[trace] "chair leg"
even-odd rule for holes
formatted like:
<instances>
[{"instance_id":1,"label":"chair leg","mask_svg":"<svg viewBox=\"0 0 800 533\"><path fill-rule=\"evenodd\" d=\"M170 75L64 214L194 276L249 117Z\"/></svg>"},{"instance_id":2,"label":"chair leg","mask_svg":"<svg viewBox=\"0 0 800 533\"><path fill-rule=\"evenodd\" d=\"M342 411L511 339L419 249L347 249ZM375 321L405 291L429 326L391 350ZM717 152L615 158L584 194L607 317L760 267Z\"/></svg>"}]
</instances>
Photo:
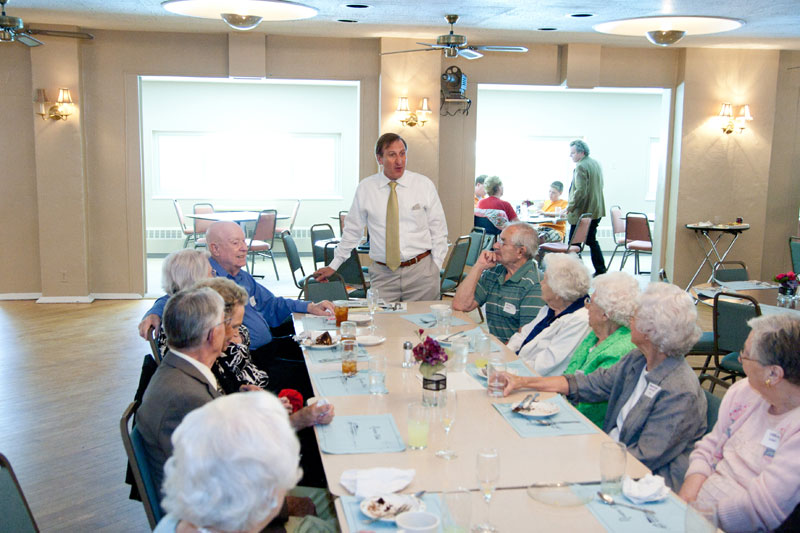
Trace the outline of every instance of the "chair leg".
<instances>
[{"instance_id":1,"label":"chair leg","mask_svg":"<svg viewBox=\"0 0 800 533\"><path fill-rule=\"evenodd\" d=\"M271 252L270 250L269 255L273 263L274 270L276 275L276 279L278 280L280 279L278 273L276 264L272 250Z\"/></svg>"},{"instance_id":2,"label":"chair leg","mask_svg":"<svg viewBox=\"0 0 800 533\"><path fill-rule=\"evenodd\" d=\"M629 255L629 251L627 250L628 249L624 250L621 261L621 265L619 270L622 271L626 263L627 259Z\"/></svg>"},{"instance_id":3,"label":"chair leg","mask_svg":"<svg viewBox=\"0 0 800 533\"><path fill-rule=\"evenodd\" d=\"M639 252L635 250L634 255L634 274L637 275L639 274Z\"/></svg>"}]
</instances>

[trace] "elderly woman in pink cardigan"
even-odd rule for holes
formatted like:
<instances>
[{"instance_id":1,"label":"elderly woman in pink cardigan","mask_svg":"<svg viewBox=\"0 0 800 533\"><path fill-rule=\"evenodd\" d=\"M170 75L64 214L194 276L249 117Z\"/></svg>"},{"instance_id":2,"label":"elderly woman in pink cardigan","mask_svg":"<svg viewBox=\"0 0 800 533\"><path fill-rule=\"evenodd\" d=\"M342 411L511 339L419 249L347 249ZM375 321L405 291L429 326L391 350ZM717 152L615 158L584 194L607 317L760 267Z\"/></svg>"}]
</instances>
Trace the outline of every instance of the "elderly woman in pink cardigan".
<instances>
[{"instance_id":1,"label":"elderly woman in pink cardigan","mask_svg":"<svg viewBox=\"0 0 800 533\"><path fill-rule=\"evenodd\" d=\"M800 318L789 315L770 315L752 319L749 323L752 329L740 356L747 378L734 384L726 393L721 406L717 423L711 432L699 442L690 456L690 464L679 495L688 502L696 500L716 504L720 527L728 532L772 530L779 526L800 502Z\"/></svg>"}]
</instances>

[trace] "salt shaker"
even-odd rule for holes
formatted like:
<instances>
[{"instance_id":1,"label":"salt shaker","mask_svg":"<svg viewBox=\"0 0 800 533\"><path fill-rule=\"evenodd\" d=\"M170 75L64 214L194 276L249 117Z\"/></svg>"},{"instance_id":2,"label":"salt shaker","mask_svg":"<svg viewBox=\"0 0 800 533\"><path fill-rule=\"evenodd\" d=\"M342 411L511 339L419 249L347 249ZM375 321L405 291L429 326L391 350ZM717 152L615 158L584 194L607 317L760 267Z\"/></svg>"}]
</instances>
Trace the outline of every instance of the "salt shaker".
<instances>
[{"instance_id":1,"label":"salt shaker","mask_svg":"<svg viewBox=\"0 0 800 533\"><path fill-rule=\"evenodd\" d=\"M412 343L409 341L405 341L403 345L404 359L402 365L403 368L410 368L414 366L413 347Z\"/></svg>"}]
</instances>

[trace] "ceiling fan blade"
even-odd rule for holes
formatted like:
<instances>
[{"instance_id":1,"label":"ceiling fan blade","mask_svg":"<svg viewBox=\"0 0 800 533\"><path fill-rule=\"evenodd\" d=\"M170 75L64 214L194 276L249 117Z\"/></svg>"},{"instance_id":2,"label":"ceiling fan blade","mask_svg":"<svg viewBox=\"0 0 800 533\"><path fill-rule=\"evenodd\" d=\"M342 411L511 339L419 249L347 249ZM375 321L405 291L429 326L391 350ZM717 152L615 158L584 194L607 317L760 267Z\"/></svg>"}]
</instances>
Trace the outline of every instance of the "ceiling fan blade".
<instances>
[{"instance_id":1,"label":"ceiling fan blade","mask_svg":"<svg viewBox=\"0 0 800 533\"><path fill-rule=\"evenodd\" d=\"M43 45L44 43L26 33L18 32L15 36L17 41L27 46L32 47Z\"/></svg>"},{"instance_id":2,"label":"ceiling fan blade","mask_svg":"<svg viewBox=\"0 0 800 533\"><path fill-rule=\"evenodd\" d=\"M438 50L435 48L425 48L421 49L417 49L405 50L389 52L384 52L379 55L388 55L404 53L411 52L415 52L422 51L426 52Z\"/></svg>"},{"instance_id":3,"label":"ceiling fan blade","mask_svg":"<svg viewBox=\"0 0 800 533\"><path fill-rule=\"evenodd\" d=\"M483 57L483 55L470 47L466 48L460 49L458 51L458 55L466 59L470 60L477 59Z\"/></svg>"},{"instance_id":4,"label":"ceiling fan blade","mask_svg":"<svg viewBox=\"0 0 800 533\"><path fill-rule=\"evenodd\" d=\"M479 45L470 48L477 50L496 52L528 52L528 48L520 46L506 46L484 45Z\"/></svg>"},{"instance_id":5,"label":"ceiling fan blade","mask_svg":"<svg viewBox=\"0 0 800 533\"><path fill-rule=\"evenodd\" d=\"M448 47L449 45L432 44L428 43L417 42L416 44L417 44L430 47L434 49L443 49Z\"/></svg>"},{"instance_id":6,"label":"ceiling fan blade","mask_svg":"<svg viewBox=\"0 0 800 533\"><path fill-rule=\"evenodd\" d=\"M80 32L57 30L35 29L29 28L24 31L32 35L39 35L61 37L66 37L90 40L95 38L92 34L85 32Z\"/></svg>"}]
</instances>

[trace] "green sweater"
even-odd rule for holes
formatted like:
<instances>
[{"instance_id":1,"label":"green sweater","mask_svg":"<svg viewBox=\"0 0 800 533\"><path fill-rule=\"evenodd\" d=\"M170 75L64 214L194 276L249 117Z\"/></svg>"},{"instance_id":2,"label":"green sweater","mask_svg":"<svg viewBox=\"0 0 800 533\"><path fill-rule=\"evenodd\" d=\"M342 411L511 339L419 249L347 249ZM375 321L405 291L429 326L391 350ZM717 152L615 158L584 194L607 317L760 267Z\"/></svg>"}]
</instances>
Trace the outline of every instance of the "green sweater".
<instances>
[{"instance_id":1,"label":"green sweater","mask_svg":"<svg viewBox=\"0 0 800 533\"><path fill-rule=\"evenodd\" d=\"M625 355L636 348L631 341L631 334L629 328L621 326L602 342L595 346L599 338L592 330L576 349L566 369L564 374L574 374L579 371L587 375L599 368L607 368L613 366ZM604 420L607 408L607 402L594 403L578 402L576 408L599 427L603 427ZM594 345L594 349L590 350Z\"/></svg>"}]
</instances>

